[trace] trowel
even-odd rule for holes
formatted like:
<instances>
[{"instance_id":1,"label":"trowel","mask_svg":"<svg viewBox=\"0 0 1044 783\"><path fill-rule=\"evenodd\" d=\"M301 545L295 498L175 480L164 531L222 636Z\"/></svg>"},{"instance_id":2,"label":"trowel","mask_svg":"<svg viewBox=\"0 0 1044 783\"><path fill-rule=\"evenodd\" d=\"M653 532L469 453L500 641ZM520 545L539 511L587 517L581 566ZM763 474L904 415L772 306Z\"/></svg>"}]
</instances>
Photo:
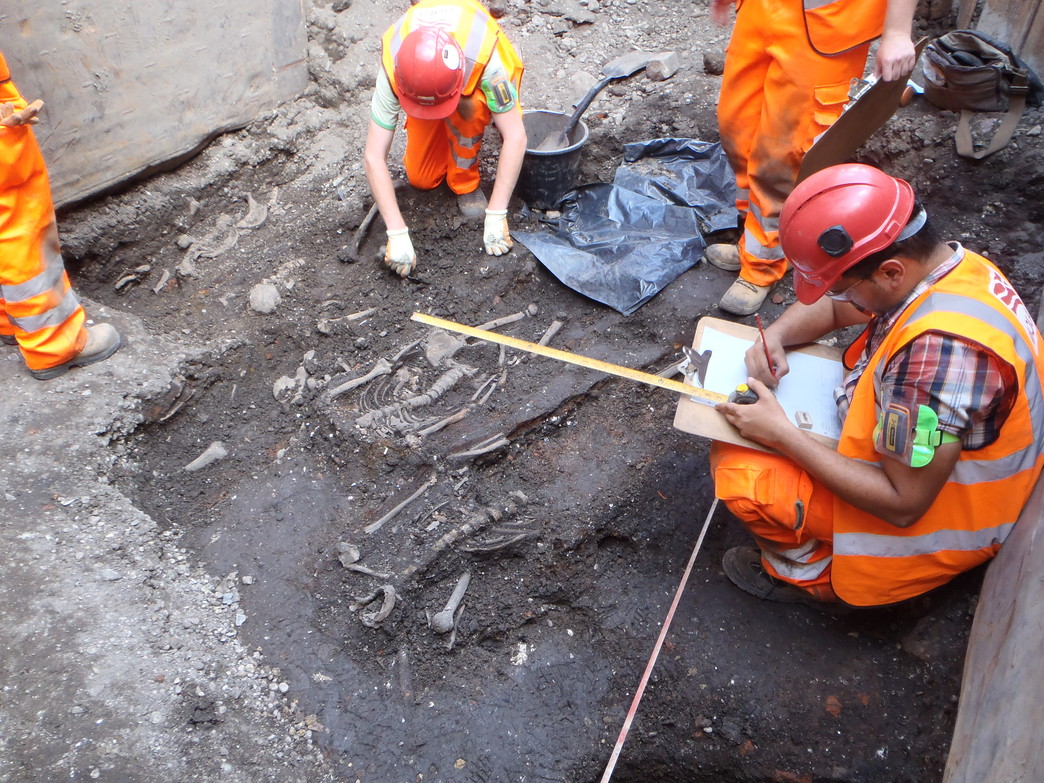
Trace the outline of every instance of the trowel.
<instances>
[{"instance_id":1,"label":"trowel","mask_svg":"<svg viewBox=\"0 0 1044 783\"><path fill-rule=\"evenodd\" d=\"M614 80L631 76L646 67L655 55L638 51L634 51L610 60L601 70L603 76L583 97L576 105L575 110L563 128L549 133L534 150L546 152L569 147L569 136L583 113L601 90Z\"/></svg>"}]
</instances>

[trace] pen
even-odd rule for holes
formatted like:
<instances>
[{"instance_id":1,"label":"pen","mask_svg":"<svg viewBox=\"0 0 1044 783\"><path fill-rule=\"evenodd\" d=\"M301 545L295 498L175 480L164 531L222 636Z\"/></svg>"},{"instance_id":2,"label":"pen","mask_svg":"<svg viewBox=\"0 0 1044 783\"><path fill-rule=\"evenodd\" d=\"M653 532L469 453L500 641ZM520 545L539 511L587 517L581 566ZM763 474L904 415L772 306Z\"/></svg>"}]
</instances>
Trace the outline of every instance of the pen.
<instances>
[{"instance_id":1,"label":"pen","mask_svg":"<svg viewBox=\"0 0 1044 783\"><path fill-rule=\"evenodd\" d=\"M763 324L760 314L756 314L756 321L769 369L774 380L776 376L772 360L769 353L765 339Z\"/></svg>"}]
</instances>

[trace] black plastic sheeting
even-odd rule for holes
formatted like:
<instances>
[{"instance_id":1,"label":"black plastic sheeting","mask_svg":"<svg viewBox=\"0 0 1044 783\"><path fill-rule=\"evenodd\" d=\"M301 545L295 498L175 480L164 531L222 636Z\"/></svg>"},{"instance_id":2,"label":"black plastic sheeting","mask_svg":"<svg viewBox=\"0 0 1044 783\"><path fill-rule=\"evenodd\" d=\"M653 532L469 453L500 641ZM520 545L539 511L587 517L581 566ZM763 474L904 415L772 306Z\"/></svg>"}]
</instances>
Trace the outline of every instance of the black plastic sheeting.
<instances>
[{"instance_id":1,"label":"black plastic sheeting","mask_svg":"<svg viewBox=\"0 0 1044 783\"><path fill-rule=\"evenodd\" d=\"M613 184L599 183L581 186L565 194L559 201L560 218L546 222L552 231L512 232L561 283L628 316L700 260L707 243L703 237L713 232L737 227L734 176L720 144L686 139L665 138L624 145L625 164L617 169Z\"/></svg>"}]
</instances>

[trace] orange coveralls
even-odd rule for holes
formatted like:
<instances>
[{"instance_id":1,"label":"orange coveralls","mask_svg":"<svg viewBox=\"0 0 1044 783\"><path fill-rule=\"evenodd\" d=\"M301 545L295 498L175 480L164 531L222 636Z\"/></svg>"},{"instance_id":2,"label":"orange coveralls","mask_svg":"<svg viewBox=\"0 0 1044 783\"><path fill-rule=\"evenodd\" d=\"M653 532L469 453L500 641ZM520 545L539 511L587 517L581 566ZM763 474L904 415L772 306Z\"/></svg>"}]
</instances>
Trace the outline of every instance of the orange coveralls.
<instances>
[{"instance_id":1,"label":"orange coveralls","mask_svg":"<svg viewBox=\"0 0 1044 783\"><path fill-rule=\"evenodd\" d=\"M0 128L0 335L16 337L27 366L34 370L48 369L75 357L86 343L85 313L70 285L61 255L50 187L44 160L32 130L28 125ZM14 103L16 111L25 108L26 102L11 80L8 65L0 53L0 103Z\"/></svg>"},{"instance_id":2,"label":"orange coveralls","mask_svg":"<svg viewBox=\"0 0 1044 783\"><path fill-rule=\"evenodd\" d=\"M794 187L801 160L818 135L825 131L840 115L847 101L851 80L863 77L870 41L880 33L887 0L857 0L855 12L851 0L805 0L805 5L816 9L805 12L801 0L738 0L735 26L727 50L718 108L720 140L736 175L737 209L745 219L739 246L741 265L740 277L758 286L769 286L783 277L788 264L779 245L778 221L783 202Z\"/></svg>"},{"instance_id":3,"label":"orange coveralls","mask_svg":"<svg viewBox=\"0 0 1044 783\"><path fill-rule=\"evenodd\" d=\"M407 137L404 164L411 185L422 190L434 189L445 179L451 190L458 195L472 192L479 187L480 175L478 159L484 134L492 115L479 84L485 67L494 51L498 54L517 92L520 87L523 64L513 45L484 7L472 0L421 0L385 33L383 40L382 64L394 90L395 85L394 58L399 42L415 29L414 16L428 6L457 6L463 9L457 25L451 32L465 54L466 72L462 95L456 111L444 120L424 120L407 116L405 123Z\"/></svg>"}]
</instances>

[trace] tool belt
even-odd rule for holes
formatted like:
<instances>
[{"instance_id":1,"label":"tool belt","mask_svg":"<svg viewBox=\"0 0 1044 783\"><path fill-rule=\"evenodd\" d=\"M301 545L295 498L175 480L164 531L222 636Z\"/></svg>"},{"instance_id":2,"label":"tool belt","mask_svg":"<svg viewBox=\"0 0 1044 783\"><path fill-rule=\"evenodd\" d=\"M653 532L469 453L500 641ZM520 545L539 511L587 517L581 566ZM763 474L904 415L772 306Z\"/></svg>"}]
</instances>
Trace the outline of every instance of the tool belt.
<instances>
[{"instance_id":1,"label":"tool belt","mask_svg":"<svg viewBox=\"0 0 1044 783\"><path fill-rule=\"evenodd\" d=\"M957 30L936 38L927 45L922 67L925 77L924 96L935 106L961 112L955 136L957 152L961 156L980 160L1004 147L1009 141L1027 102L1039 106L1044 92L1044 86L1033 72L1007 45L970 30ZM991 141L982 149L976 150L972 138L970 124L972 112L1001 112L1007 112Z\"/></svg>"}]
</instances>

